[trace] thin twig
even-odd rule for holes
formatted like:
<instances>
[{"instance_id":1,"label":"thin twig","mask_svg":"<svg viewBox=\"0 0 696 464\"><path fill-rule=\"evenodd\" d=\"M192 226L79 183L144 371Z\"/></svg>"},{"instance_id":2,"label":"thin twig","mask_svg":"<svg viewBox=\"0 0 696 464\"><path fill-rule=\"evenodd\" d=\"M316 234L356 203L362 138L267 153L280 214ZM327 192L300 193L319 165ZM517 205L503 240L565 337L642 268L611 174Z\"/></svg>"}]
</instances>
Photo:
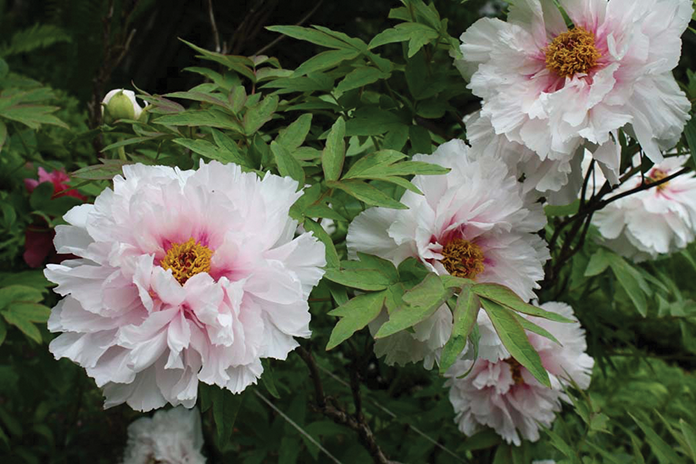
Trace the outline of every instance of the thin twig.
<instances>
[{"instance_id":1,"label":"thin twig","mask_svg":"<svg viewBox=\"0 0 696 464\"><path fill-rule=\"evenodd\" d=\"M308 433L304 430L295 422L288 416L278 408L269 400L265 396L258 392L258 390L254 390L254 392L257 396L277 413L306 438L320 450L326 454L334 463L339 464L343 464L335 457L325 448L319 443Z\"/></svg>"},{"instance_id":2,"label":"thin twig","mask_svg":"<svg viewBox=\"0 0 696 464\"><path fill-rule=\"evenodd\" d=\"M319 376L317 364L310 352L302 347L299 347L296 351L304 361L308 368L313 381L315 390L316 402L314 409L337 423L348 427L357 433L359 440L372 457L375 464L390 464L391 462L384 454L377 443L373 432L363 417L357 417L349 414L337 404L335 400L325 396L321 380Z\"/></svg>"},{"instance_id":3,"label":"thin twig","mask_svg":"<svg viewBox=\"0 0 696 464\"><path fill-rule=\"evenodd\" d=\"M215 19L213 5L212 0L208 0L208 12L214 39L215 41L215 52L220 53L222 49L221 48L219 34Z\"/></svg>"},{"instance_id":4,"label":"thin twig","mask_svg":"<svg viewBox=\"0 0 696 464\"><path fill-rule=\"evenodd\" d=\"M403 421L393 412L378 402L368 397L368 401L391 418L400 422L431 443L443 451L457 459L459 462L466 463L467 461L463 460L455 453L413 425L405 421ZM350 385L342 379L327 369L320 365L317 365L319 369L347 388L350 388Z\"/></svg>"},{"instance_id":5,"label":"thin twig","mask_svg":"<svg viewBox=\"0 0 696 464\"><path fill-rule=\"evenodd\" d=\"M322 4L324 0L320 0L302 19L295 24L295 26L300 26L310 19L313 14L317 11ZM261 55L266 51L274 46L286 37L285 35L280 35L280 36L256 52L254 55Z\"/></svg>"}]
</instances>

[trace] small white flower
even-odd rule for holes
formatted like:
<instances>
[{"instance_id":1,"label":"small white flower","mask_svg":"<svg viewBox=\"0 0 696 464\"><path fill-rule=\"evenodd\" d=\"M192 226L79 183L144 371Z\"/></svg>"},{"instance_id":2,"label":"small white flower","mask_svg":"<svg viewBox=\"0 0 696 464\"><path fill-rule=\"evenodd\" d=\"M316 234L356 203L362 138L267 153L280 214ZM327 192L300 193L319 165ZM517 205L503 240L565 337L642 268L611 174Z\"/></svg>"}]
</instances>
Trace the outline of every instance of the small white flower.
<instances>
[{"instance_id":1,"label":"small white flower","mask_svg":"<svg viewBox=\"0 0 696 464\"><path fill-rule=\"evenodd\" d=\"M592 220L599 230L607 246L622 255L638 261L656 257L661 254L667 254L684 248L696 238L696 176L691 172L679 176L655 187L635 193L615 201L595 213ZM653 166L642 178L639 172L606 197L609 198L640 186L644 180L648 183L657 181L678 172L688 160L689 156L672 156ZM639 159L636 159L634 164L638 165ZM596 185L601 186L598 180Z\"/></svg>"},{"instance_id":2,"label":"small white flower","mask_svg":"<svg viewBox=\"0 0 696 464\"><path fill-rule=\"evenodd\" d=\"M539 423L549 428L555 417L555 413L561 409L561 400L568 400L562 388L571 378L583 390L589 386L594 360L585 353L587 347L584 331L573 315L572 308L564 303L550 302L540 306L544 309L575 320L573 323L560 323L532 317L527 318L554 335L563 345L558 345L548 339L528 332L530 342L539 354L544 368L548 371L551 382L551 388L543 386L502 348L500 358L496 360L480 358L474 362L468 359L460 359L448 370L446 386L450 386L449 397L456 414L455 420L461 432L470 437L485 426L493 428L506 442L521 445L521 438L535 442L539 437ZM463 378L458 378L471 369L471 373ZM482 328L488 325L479 319Z\"/></svg>"},{"instance_id":3,"label":"small white flower","mask_svg":"<svg viewBox=\"0 0 696 464\"><path fill-rule=\"evenodd\" d=\"M206 461L201 452L204 443L198 409L187 410L183 407L178 407L168 410L160 410L151 417L142 417L128 426L128 441L122 464L149 464L153 463L166 464L204 464Z\"/></svg>"},{"instance_id":4,"label":"small white flower","mask_svg":"<svg viewBox=\"0 0 696 464\"><path fill-rule=\"evenodd\" d=\"M480 19L461 35L463 58L455 63L466 78L470 78L469 88L482 99L482 116L490 121L496 134L530 149L543 161L548 159L568 162L583 155L578 149L584 144L592 150L596 159L616 176L619 168L620 148L616 142L618 129L624 128L638 140L646 154L656 163L662 160L661 150L672 148L679 139L691 106L672 75L681 54L681 36L690 21L693 9L691 0L560 0L560 5L574 24L569 30L560 11L553 0L523 0L511 5L507 22L489 18Z\"/></svg>"},{"instance_id":5,"label":"small white flower","mask_svg":"<svg viewBox=\"0 0 696 464\"><path fill-rule=\"evenodd\" d=\"M374 254L398 264L409 257L416 257L430 270L442 275L447 274L506 285L527 301L534 296L533 289L538 287L537 281L543 278L542 264L548 257L546 246L536 233L546 225L546 219L539 203L527 204L518 182L509 172L504 162L495 156L472 156L469 148L462 140L453 140L440 146L433 155L415 155L414 160L429 162L453 169L448 174L437 176L415 176L413 182L425 195L407 191L400 200L410 209L370 208L354 219L348 230L347 243L350 257L359 252ZM425 367L431 367L451 333L452 319L451 311L444 305L430 318L416 325L413 333L406 332L375 341L375 352L387 356L387 362L406 363L425 359ZM384 315L369 326L374 333L386 319Z\"/></svg>"}]
</instances>

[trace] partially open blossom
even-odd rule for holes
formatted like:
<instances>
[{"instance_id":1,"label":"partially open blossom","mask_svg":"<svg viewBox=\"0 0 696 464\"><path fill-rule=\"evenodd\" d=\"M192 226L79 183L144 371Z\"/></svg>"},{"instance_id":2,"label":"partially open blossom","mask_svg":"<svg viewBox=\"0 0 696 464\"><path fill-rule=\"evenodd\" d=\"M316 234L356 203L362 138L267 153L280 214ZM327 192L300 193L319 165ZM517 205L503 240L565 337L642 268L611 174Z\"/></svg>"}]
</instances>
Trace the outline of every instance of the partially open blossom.
<instances>
[{"instance_id":1,"label":"partially open blossom","mask_svg":"<svg viewBox=\"0 0 696 464\"><path fill-rule=\"evenodd\" d=\"M146 101L142 107L138 103L134 92L130 90L118 89L113 89L107 93L102 102L102 114L107 116L113 120L126 119L138 119L147 105Z\"/></svg>"},{"instance_id":2,"label":"partially open blossom","mask_svg":"<svg viewBox=\"0 0 696 464\"><path fill-rule=\"evenodd\" d=\"M495 133L534 151L542 161L548 159L569 161L574 157L582 157L581 144L590 147L596 159L615 175L619 170L620 148L617 142L617 130L624 127L638 140L646 154L656 163L662 160L661 150L673 147L681 134L691 106L671 74L681 55L681 36L690 21L692 13L692 0L560 0L560 4L574 25L568 28L560 11L552 0L522 0L511 6L507 22L488 18L480 19L461 36L463 58L455 63L470 81L469 88L483 100L482 116L491 122Z\"/></svg>"},{"instance_id":3,"label":"partially open blossom","mask_svg":"<svg viewBox=\"0 0 696 464\"><path fill-rule=\"evenodd\" d=\"M533 289L538 287L537 281L543 278L542 264L548 257L548 252L537 232L545 226L546 219L539 204L528 204L523 197L520 185L509 172L504 162L495 156L472 157L468 146L462 140L453 140L440 146L432 156L417 155L412 159L437 164L452 169L448 174L437 176L415 176L413 182L425 195L407 191L400 201L410 209L371 208L358 215L350 225L347 238L349 256L361 252L377 255L398 264L408 257L415 257L433 272L468 278L481 282L491 282L506 285L527 301L534 296ZM375 350L378 354L387 354L387 362L406 363L426 359L426 367L430 366L451 334L452 312L444 305L434 315L414 327L414 332L404 332L376 341ZM387 319L385 314L370 325L371 330L375 330Z\"/></svg>"},{"instance_id":4,"label":"partially open blossom","mask_svg":"<svg viewBox=\"0 0 696 464\"><path fill-rule=\"evenodd\" d=\"M521 445L521 439L536 441L539 437L539 425L550 426L561 407L561 400L568 400L562 388L572 379L583 390L589 386L594 360L585 353L587 347L584 331L573 315L572 309L565 303L551 302L541 305L542 309L576 320L572 323L561 323L538 318L528 317L531 321L547 330L561 342L561 346L542 336L528 332L530 342L540 355L543 366L548 371L552 388L545 387L536 380L529 371L503 351L499 360L481 359L475 361L468 359L460 359L447 372L450 400L456 414L455 421L463 434L471 436L486 426L494 429L506 442ZM467 376L458 379L471 368L473 363L473 368Z\"/></svg>"},{"instance_id":5,"label":"partially open blossom","mask_svg":"<svg viewBox=\"0 0 696 464\"><path fill-rule=\"evenodd\" d=\"M656 257L660 254L666 254L684 248L696 238L696 177L692 171L649 189L638 192L612 202L594 214L592 221L598 228L605 245L622 255L638 261ZM655 165L642 176L638 172L606 197L609 198L640 186L644 182L649 183L658 181L678 172L688 160L690 156L672 156ZM638 165L639 159L636 159L634 164ZM601 186L600 182L596 181L597 187Z\"/></svg>"},{"instance_id":6,"label":"partially open blossom","mask_svg":"<svg viewBox=\"0 0 696 464\"><path fill-rule=\"evenodd\" d=\"M122 464L204 464L206 461L201 452L204 443L203 438L199 413L197 409L188 410L180 406L172 409L158 411L151 417L143 417L130 424L128 428L128 440Z\"/></svg>"},{"instance_id":7,"label":"partially open blossom","mask_svg":"<svg viewBox=\"0 0 696 464\"><path fill-rule=\"evenodd\" d=\"M37 268L43 265L47 259L52 262L58 262L60 259L56 252L53 244L53 240L55 236L55 230L42 218L37 218L32 225L28 226L25 232L25 250L23 254L24 261L32 268ZM87 201L86 197L66 184L71 179L63 169L51 171L46 171L43 167L38 167L38 180L30 178L25 178L24 182L27 192L31 194L39 184L46 182L52 183L54 188L53 198L68 196Z\"/></svg>"},{"instance_id":8,"label":"partially open blossom","mask_svg":"<svg viewBox=\"0 0 696 464\"><path fill-rule=\"evenodd\" d=\"M69 225L56 227L56 250L81 257L46 267L45 276L57 285L55 291L65 297L52 311L48 329L63 333L51 342L50 351L58 358L66 357L81 365L104 391L107 407L126 402L136 410L149 410L170 403L192 407L196 400L199 381L224 387L237 394L256 381L262 373L261 357L283 359L298 345L293 337L308 337L310 316L307 299L312 288L323 277L324 245L308 233L293 237L298 224L288 216L289 208L301 194L294 179L267 174L262 180L252 173L242 173L239 166L212 162L194 171L158 166L128 165L123 168L124 176L115 176L113 190L105 189L93 204L75 207L64 216Z\"/></svg>"}]
</instances>

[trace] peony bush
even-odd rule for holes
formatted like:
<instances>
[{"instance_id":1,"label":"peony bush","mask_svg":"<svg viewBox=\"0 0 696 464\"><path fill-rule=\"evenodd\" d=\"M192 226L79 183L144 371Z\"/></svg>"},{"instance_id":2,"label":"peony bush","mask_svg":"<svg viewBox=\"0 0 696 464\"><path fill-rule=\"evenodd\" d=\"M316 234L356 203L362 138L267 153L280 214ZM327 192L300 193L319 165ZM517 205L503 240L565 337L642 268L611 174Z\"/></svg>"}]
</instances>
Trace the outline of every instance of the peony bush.
<instances>
[{"instance_id":1,"label":"peony bush","mask_svg":"<svg viewBox=\"0 0 696 464\"><path fill-rule=\"evenodd\" d=\"M295 66L281 52L243 56L216 42L215 51L184 40L198 84L163 94L143 88L104 90L89 108L92 127L71 132L51 102L61 97L6 65L0 47L0 150L11 180L3 189L0 300L0 456L3 462L208 463L397 463L487 463L696 462L695 303L696 169L696 77L680 59L694 45L692 0L528 0L444 5L403 0L368 38L320 26L276 25L265 29L292 47L307 47L309 58ZM59 143L76 151L62 158L30 143L48 135L50 125L65 131ZM447 20L442 13L467 10L467 24ZM211 23L216 32L213 3L209 1Z\"/></svg>"}]
</instances>

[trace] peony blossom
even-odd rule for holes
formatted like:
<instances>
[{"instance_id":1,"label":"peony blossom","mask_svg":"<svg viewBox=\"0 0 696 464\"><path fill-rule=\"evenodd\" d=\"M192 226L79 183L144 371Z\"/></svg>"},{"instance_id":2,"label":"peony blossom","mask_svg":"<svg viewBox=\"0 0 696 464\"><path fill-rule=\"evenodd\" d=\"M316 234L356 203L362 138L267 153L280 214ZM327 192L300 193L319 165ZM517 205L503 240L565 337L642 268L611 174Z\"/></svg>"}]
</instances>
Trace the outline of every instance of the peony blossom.
<instances>
[{"instance_id":1,"label":"peony blossom","mask_svg":"<svg viewBox=\"0 0 696 464\"><path fill-rule=\"evenodd\" d=\"M48 225L45 219L39 218L25 230L25 250L23 254L23 259L30 267L35 268L41 267L48 258L52 262L57 262L60 260L55 251L53 240L55 236L55 230ZM25 178L24 183L27 191L31 194L38 185L45 182L53 183L54 191L52 198L57 198L67 196L73 197L83 201L88 199L76 190L71 188L67 183L71 179L63 169L51 171L47 171L40 166L38 169L38 180L30 178Z\"/></svg>"},{"instance_id":2,"label":"peony blossom","mask_svg":"<svg viewBox=\"0 0 696 464\"><path fill-rule=\"evenodd\" d=\"M51 342L50 351L58 358L67 357L85 368L106 396L105 408L125 402L136 410L149 410L169 403L191 407L196 403L198 382L224 387L237 394L256 381L262 372L261 358L283 359L298 345L293 337L310 337L308 295L324 274L324 245L307 232L293 239L297 223L288 216L289 208L301 194L294 180L269 174L261 179L235 165L212 162L194 171L158 166L129 165L123 168L124 176L115 176L113 189L105 189L93 204L75 207L64 216L69 225L56 227L56 250L81 257L46 267L45 276L57 285L55 291L65 297L51 312L49 330L63 333Z\"/></svg>"},{"instance_id":3,"label":"peony blossom","mask_svg":"<svg viewBox=\"0 0 696 464\"><path fill-rule=\"evenodd\" d=\"M635 193L615 201L595 213L592 220L599 230L605 245L622 255L638 261L656 257L660 254L666 254L684 248L696 238L696 176L691 172L679 176L655 187ZM648 183L658 181L679 171L688 160L689 156L673 156L654 166L642 177L640 173L636 174L611 193L607 198L638 187L644 182ZM602 182L595 180L595 184L600 187Z\"/></svg>"},{"instance_id":4,"label":"peony blossom","mask_svg":"<svg viewBox=\"0 0 696 464\"><path fill-rule=\"evenodd\" d=\"M38 180L30 178L25 178L24 182L26 189L31 194L39 184L46 182L52 183L54 187L54 192L51 198L57 198L67 196L77 198L83 201L87 201L87 198L76 190L71 188L68 184L70 178L68 174L62 169L51 171L46 171L43 167L38 167Z\"/></svg>"},{"instance_id":5,"label":"peony blossom","mask_svg":"<svg viewBox=\"0 0 696 464\"><path fill-rule=\"evenodd\" d=\"M202 433L200 416L197 409L189 410L182 407L177 407L172 409L158 411L151 417L143 417L130 424L128 428L128 440L122 464L149 464L153 463L166 464L204 464L206 461L201 452L204 443Z\"/></svg>"},{"instance_id":6,"label":"peony blossom","mask_svg":"<svg viewBox=\"0 0 696 464\"><path fill-rule=\"evenodd\" d=\"M571 378L583 390L589 386L594 360L585 353L587 347L584 331L573 315L572 309L565 303L550 302L540 306L544 309L575 320L573 323L561 323L530 317L533 322L550 332L561 342L560 346L548 339L533 333L528 333L531 344L539 353L544 368L548 371L551 382L551 389L542 385L522 366L505 352L498 360L480 359L475 361L461 358L446 373L448 380L445 385L450 387L449 397L455 412L459 430L467 436L471 436L484 427L491 427L507 442L520 446L521 438L536 442L539 437L539 424L549 428L555 417L555 413L561 410L561 400L568 401L563 389ZM473 368L467 376L458 379L471 368L473 363Z\"/></svg>"},{"instance_id":7,"label":"peony blossom","mask_svg":"<svg viewBox=\"0 0 696 464\"><path fill-rule=\"evenodd\" d=\"M692 13L692 0L560 0L560 4L574 25L568 28L560 11L552 0L522 0L511 6L507 22L489 18L480 19L461 35L463 58L455 63L470 81L469 88L483 100L481 116L489 121L496 133L535 152L541 160L561 160L565 163L582 156L581 145L589 145L610 181L616 182L620 158L620 148L617 142L617 129L624 128L638 140L646 154L656 163L662 160L661 150L673 147L679 139L691 106L671 74L678 62L681 51L681 36L690 21Z\"/></svg>"},{"instance_id":8,"label":"peony blossom","mask_svg":"<svg viewBox=\"0 0 696 464\"><path fill-rule=\"evenodd\" d=\"M357 252L373 254L398 264L409 257L416 257L430 270L442 275L446 274L505 285L527 301L534 296L533 289L538 287L537 281L543 278L542 265L549 256L545 245L536 233L545 226L546 219L539 204L527 204L522 194L521 187L498 156L474 157L469 147L461 140L453 140L440 146L433 155L415 155L414 160L431 162L452 169L448 174L439 176L415 176L413 182L425 195L407 191L400 200L408 210L397 210L378 207L369 209L357 216L349 227L347 238L349 256L355 256ZM444 304L433 316L415 326L413 332L403 332L376 341L375 350L378 355L386 354L388 363L406 363L426 359L425 366L430 367L451 334L452 314ZM369 326L374 333L387 318L384 313Z\"/></svg>"},{"instance_id":9,"label":"peony blossom","mask_svg":"<svg viewBox=\"0 0 696 464\"><path fill-rule=\"evenodd\" d=\"M139 119L144 109L149 105L146 101L142 107L138 103L134 92L130 90L118 89L113 89L107 93L102 102L102 116L106 112L109 116L115 120L122 119Z\"/></svg>"},{"instance_id":10,"label":"peony blossom","mask_svg":"<svg viewBox=\"0 0 696 464\"><path fill-rule=\"evenodd\" d=\"M509 169L522 184L522 190L524 194L535 196L543 196L549 204L560 205L572 203L576 199L581 187L583 177L579 164L583 158L576 156L568 160L541 159L536 153L523 145L511 141L504 135L497 135L494 130L489 118L481 116L480 110L464 118L467 130L467 137L472 146L472 152L474 156L498 156L507 164Z\"/></svg>"}]
</instances>

